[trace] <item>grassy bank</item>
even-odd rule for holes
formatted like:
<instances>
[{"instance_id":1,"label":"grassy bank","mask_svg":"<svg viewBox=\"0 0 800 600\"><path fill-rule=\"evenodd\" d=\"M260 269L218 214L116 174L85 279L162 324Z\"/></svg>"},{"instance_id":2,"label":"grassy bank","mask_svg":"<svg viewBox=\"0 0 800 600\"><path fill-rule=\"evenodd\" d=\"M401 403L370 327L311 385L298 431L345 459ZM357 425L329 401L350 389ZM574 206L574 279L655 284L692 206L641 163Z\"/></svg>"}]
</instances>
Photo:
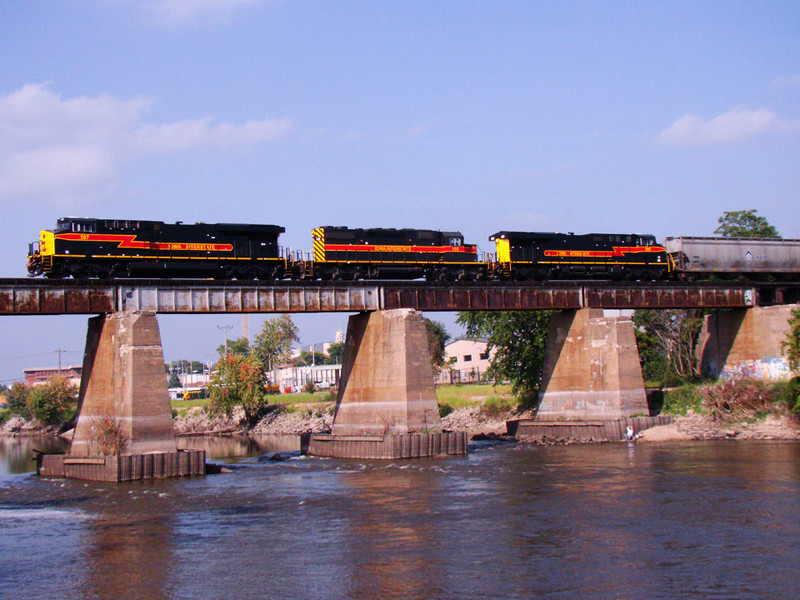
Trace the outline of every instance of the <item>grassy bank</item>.
<instances>
[{"instance_id":1,"label":"grassy bank","mask_svg":"<svg viewBox=\"0 0 800 600\"><path fill-rule=\"evenodd\" d=\"M502 385L494 386L486 384L453 384L438 386L436 390L438 403L447 405L454 409L484 404L493 407L510 409L517 405L517 401L510 395L510 385ZM270 404L280 404L290 410L321 409L335 404L335 395L325 392L298 393L269 396L268 400ZM210 399L194 399L192 400L171 400L171 406L175 414L181 416L188 410L197 406L207 407Z\"/></svg>"}]
</instances>

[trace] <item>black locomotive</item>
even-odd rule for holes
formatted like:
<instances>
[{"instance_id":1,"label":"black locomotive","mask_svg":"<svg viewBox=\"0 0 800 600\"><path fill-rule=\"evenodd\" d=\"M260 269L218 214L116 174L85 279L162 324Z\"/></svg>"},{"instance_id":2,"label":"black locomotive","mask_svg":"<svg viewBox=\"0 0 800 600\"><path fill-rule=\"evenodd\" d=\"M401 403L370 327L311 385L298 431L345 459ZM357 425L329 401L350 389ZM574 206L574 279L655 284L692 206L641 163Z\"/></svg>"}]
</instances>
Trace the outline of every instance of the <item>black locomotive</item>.
<instances>
[{"instance_id":1,"label":"black locomotive","mask_svg":"<svg viewBox=\"0 0 800 600\"><path fill-rule=\"evenodd\" d=\"M43 274L49 277L73 277L78 278L101 277L210 277L222 279L282 278L287 274L288 260L281 255L278 238L286 229L275 225L215 224L196 223L192 225L180 223L170 224L158 221L75 218L60 218L55 229L42 231L39 241L29 245L28 270L31 276Z\"/></svg>"},{"instance_id":2,"label":"black locomotive","mask_svg":"<svg viewBox=\"0 0 800 600\"><path fill-rule=\"evenodd\" d=\"M487 264L478 262L477 246L465 243L461 232L445 232L432 230L379 228L361 229L328 226L312 229L314 247L313 260L306 272L307 276L324 279L415 279L423 277L429 280L472 280L485 277L488 273Z\"/></svg>"},{"instance_id":3,"label":"black locomotive","mask_svg":"<svg viewBox=\"0 0 800 600\"><path fill-rule=\"evenodd\" d=\"M598 277L617 279L651 280L663 278L670 269L670 264L664 247L657 244L654 236L635 234L586 234L582 235L555 233L499 231L488 238L496 243L497 257L492 269L495 278L526 280L575 279Z\"/></svg>"}]
</instances>

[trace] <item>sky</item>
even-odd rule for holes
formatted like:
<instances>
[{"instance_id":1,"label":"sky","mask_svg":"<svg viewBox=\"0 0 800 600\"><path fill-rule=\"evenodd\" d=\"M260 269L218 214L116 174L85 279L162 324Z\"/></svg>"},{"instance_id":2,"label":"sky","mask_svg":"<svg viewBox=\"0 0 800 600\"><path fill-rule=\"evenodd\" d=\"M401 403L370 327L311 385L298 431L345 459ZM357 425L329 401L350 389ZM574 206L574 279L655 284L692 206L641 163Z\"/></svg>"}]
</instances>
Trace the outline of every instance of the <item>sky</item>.
<instances>
[{"instance_id":1,"label":"sky","mask_svg":"<svg viewBox=\"0 0 800 600\"><path fill-rule=\"evenodd\" d=\"M285 0L1 0L0 5L0 204L3 210L0 277L24 277L27 245L62 216L278 224L287 228L281 242L292 249L310 249L312 227L326 225L425 228L462 231L466 241L490 252L489 235L500 230L654 233L659 239L671 235L711 235L723 211L755 209L787 237L800 237L800 4L792 1L669 2ZM81 364L85 340L86 316L1 318L0 383L20 379L24 368L56 365L60 349L62 364ZM168 316L159 316L165 359L210 360L225 337L220 327L232 325L231 337L242 334L239 315ZM304 344L332 340L337 329L346 330L347 314L294 316ZM433 313L454 336L462 332L451 314ZM268 315L251 315L250 328L254 334Z\"/></svg>"}]
</instances>

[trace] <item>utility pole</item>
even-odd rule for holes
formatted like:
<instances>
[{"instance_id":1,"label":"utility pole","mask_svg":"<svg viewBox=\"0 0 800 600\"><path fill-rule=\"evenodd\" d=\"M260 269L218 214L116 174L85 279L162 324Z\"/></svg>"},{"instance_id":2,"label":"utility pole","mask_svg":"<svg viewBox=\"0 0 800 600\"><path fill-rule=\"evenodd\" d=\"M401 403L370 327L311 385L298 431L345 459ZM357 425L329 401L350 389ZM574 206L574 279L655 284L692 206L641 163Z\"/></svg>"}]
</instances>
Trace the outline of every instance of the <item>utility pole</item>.
<instances>
[{"instance_id":1,"label":"utility pole","mask_svg":"<svg viewBox=\"0 0 800 600\"><path fill-rule=\"evenodd\" d=\"M58 374L60 377L61 373L61 354L67 352L67 351L62 349L58 349L54 351L58 354Z\"/></svg>"},{"instance_id":2,"label":"utility pole","mask_svg":"<svg viewBox=\"0 0 800 600\"><path fill-rule=\"evenodd\" d=\"M222 355L224 355L228 353L228 331L232 329L234 327L230 325L226 325L224 326L217 326L217 328L224 332L225 340L225 344L223 348L224 348Z\"/></svg>"}]
</instances>

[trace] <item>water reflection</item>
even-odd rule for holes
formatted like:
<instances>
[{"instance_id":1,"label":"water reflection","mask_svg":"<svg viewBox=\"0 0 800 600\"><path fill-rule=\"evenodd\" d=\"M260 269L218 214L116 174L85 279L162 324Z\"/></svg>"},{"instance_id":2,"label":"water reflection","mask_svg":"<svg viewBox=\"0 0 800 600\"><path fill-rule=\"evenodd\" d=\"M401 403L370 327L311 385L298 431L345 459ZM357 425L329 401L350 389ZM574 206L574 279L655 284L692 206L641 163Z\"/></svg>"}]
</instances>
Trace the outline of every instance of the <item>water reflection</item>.
<instances>
[{"instance_id":1,"label":"water reflection","mask_svg":"<svg viewBox=\"0 0 800 600\"><path fill-rule=\"evenodd\" d=\"M137 513L112 510L98 514L88 522L87 534L84 540L83 575L82 587L88 598L170 598L171 577L170 570L173 563L172 544L174 533L165 515L150 512L150 503L138 503ZM118 503L112 501L112 507Z\"/></svg>"},{"instance_id":2,"label":"water reflection","mask_svg":"<svg viewBox=\"0 0 800 600\"><path fill-rule=\"evenodd\" d=\"M60 438L52 436L31 436L29 437L0 437L0 476L7 474L17 474L35 471L34 451L49 453L63 452L68 448L68 444Z\"/></svg>"},{"instance_id":3,"label":"water reflection","mask_svg":"<svg viewBox=\"0 0 800 600\"><path fill-rule=\"evenodd\" d=\"M359 574L350 581L349 598L370 599L384 596L390 593L413 599L435 597L441 578L438 566L441 562L436 559L440 552L436 528L432 526L433 500L439 492L440 475L439 464L426 461L412 465L407 463L384 465L377 464L348 475L346 481L358 510L350 512L345 557L351 570Z\"/></svg>"}]
</instances>

